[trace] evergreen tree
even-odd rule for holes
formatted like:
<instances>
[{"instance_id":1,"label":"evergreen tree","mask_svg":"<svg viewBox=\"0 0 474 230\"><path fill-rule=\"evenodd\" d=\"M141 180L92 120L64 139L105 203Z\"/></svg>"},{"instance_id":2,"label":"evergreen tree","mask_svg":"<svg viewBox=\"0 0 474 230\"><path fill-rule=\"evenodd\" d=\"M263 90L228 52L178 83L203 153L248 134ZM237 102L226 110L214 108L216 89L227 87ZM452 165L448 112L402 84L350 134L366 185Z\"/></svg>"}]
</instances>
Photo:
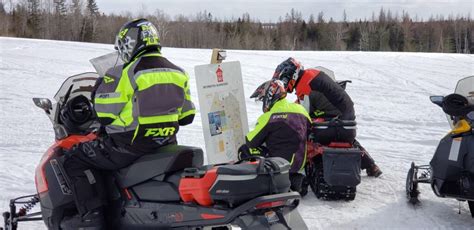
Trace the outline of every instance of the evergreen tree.
<instances>
[{"instance_id":1,"label":"evergreen tree","mask_svg":"<svg viewBox=\"0 0 474 230\"><path fill-rule=\"evenodd\" d=\"M82 41L91 42L95 41L97 24L97 18L99 15L99 10L97 4L95 0L87 0L86 13L87 13L84 19L83 24L83 28Z\"/></svg>"},{"instance_id":2,"label":"evergreen tree","mask_svg":"<svg viewBox=\"0 0 474 230\"><path fill-rule=\"evenodd\" d=\"M27 9L28 13L27 18L27 24L30 31L26 33L28 37L39 37L40 23L40 4L39 0L27 0Z\"/></svg>"}]
</instances>

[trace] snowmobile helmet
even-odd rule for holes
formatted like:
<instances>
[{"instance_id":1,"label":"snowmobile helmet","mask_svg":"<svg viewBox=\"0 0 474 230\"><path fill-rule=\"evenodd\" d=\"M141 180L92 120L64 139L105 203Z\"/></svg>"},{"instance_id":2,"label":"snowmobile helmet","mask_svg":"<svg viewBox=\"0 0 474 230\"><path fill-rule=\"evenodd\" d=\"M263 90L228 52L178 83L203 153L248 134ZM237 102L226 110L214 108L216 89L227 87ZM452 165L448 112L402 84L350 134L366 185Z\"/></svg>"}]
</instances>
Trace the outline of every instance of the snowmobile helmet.
<instances>
[{"instance_id":1,"label":"snowmobile helmet","mask_svg":"<svg viewBox=\"0 0 474 230\"><path fill-rule=\"evenodd\" d=\"M442 104L443 111L447 114L456 117L465 116L474 109L474 105L469 105L468 99L465 97L461 95L453 93L445 97L444 98Z\"/></svg>"},{"instance_id":2,"label":"snowmobile helmet","mask_svg":"<svg viewBox=\"0 0 474 230\"><path fill-rule=\"evenodd\" d=\"M80 134L88 132L91 126L95 119L95 114L91 103L88 98L82 95L79 95L68 100L65 105L61 108L59 116L61 122L69 133Z\"/></svg>"},{"instance_id":3,"label":"snowmobile helmet","mask_svg":"<svg viewBox=\"0 0 474 230\"><path fill-rule=\"evenodd\" d=\"M287 93L285 89L284 83L281 81L276 79L272 79L261 84L254 92L251 96L250 98L255 98L256 101L261 101L263 102L262 109L263 112L268 112L273 106L277 101L286 97Z\"/></svg>"},{"instance_id":4,"label":"snowmobile helmet","mask_svg":"<svg viewBox=\"0 0 474 230\"><path fill-rule=\"evenodd\" d=\"M114 47L118 52L121 59L126 63L130 62L134 57L146 50L155 49L159 51L161 49L159 36L156 27L152 23L145 19L138 19L128 22L122 26L116 38Z\"/></svg>"},{"instance_id":5,"label":"snowmobile helmet","mask_svg":"<svg viewBox=\"0 0 474 230\"><path fill-rule=\"evenodd\" d=\"M275 70L273 77L275 79L281 80L284 84L286 91L292 93L300 76L300 72L304 69L300 62L295 59L291 57L279 64Z\"/></svg>"}]
</instances>

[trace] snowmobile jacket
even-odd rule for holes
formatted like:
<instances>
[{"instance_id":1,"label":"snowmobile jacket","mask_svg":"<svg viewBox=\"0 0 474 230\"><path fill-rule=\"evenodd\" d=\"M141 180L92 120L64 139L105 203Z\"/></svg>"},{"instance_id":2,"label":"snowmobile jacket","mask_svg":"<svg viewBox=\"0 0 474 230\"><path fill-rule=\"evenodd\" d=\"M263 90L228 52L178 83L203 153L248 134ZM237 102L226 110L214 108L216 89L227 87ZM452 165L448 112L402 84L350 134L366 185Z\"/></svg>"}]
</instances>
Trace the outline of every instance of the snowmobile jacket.
<instances>
[{"instance_id":1,"label":"snowmobile jacket","mask_svg":"<svg viewBox=\"0 0 474 230\"><path fill-rule=\"evenodd\" d=\"M311 91L310 95L309 96L309 114L311 118L323 118L328 119L336 117L341 117L342 113L335 106L330 103L328 99L324 96L324 94L318 91Z\"/></svg>"},{"instance_id":2,"label":"snowmobile jacket","mask_svg":"<svg viewBox=\"0 0 474 230\"><path fill-rule=\"evenodd\" d=\"M152 51L138 56L128 63L124 65L117 66L108 70L104 77L97 81L94 99L94 105L98 118L108 134L117 145L134 152L147 153L167 144L176 143L176 135L180 125L188 125L194 120L195 108L191 98L187 74L180 68L169 61L156 51Z\"/></svg>"},{"instance_id":3,"label":"snowmobile jacket","mask_svg":"<svg viewBox=\"0 0 474 230\"><path fill-rule=\"evenodd\" d=\"M274 157L281 157L287 159L291 164L290 172L298 172L303 169L306 159L306 144L307 136L311 123L310 117L302 105L291 103L285 98L284 98L274 104L270 110L259 117L255 129L249 132L246 137L246 143L249 148L256 148L262 146L264 143L269 152L269 156Z\"/></svg>"},{"instance_id":4,"label":"snowmobile jacket","mask_svg":"<svg viewBox=\"0 0 474 230\"><path fill-rule=\"evenodd\" d=\"M355 120L355 116L354 105L350 97L345 90L325 73L316 69L308 69L303 71L301 76L296 84L296 93L299 100L303 99L306 94L310 97L310 105L312 116L321 116L326 114L329 117L339 116L340 119L345 120ZM315 91L317 93L311 93Z\"/></svg>"}]
</instances>

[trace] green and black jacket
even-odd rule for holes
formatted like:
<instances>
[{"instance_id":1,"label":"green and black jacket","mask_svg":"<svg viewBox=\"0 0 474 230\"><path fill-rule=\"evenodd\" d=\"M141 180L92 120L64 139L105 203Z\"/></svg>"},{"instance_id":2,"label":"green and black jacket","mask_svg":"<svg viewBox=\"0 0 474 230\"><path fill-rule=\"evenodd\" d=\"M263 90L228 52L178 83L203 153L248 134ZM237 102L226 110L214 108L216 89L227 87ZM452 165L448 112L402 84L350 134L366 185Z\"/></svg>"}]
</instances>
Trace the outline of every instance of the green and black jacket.
<instances>
[{"instance_id":1,"label":"green and black jacket","mask_svg":"<svg viewBox=\"0 0 474 230\"><path fill-rule=\"evenodd\" d=\"M309 115L302 105L291 103L286 99L282 99L275 103L270 110L259 117L255 129L248 133L246 137L248 147L253 148L259 147L265 144L265 146L269 151L269 156L280 157L287 159L291 164L290 172L298 172L303 169L306 159L306 146L307 134L309 130L311 122Z\"/></svg>"}]
</instances>

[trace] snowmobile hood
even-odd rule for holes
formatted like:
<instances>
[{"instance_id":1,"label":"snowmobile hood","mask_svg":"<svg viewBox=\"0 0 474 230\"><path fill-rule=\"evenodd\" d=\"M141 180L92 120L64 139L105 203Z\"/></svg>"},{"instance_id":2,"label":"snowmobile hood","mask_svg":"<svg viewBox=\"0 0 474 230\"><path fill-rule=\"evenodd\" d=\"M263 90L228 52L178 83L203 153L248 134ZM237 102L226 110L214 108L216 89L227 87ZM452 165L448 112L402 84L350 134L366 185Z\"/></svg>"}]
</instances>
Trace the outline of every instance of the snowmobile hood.
<instances>
[{"instance_id":1,"label":"snowmobile hood","mask_svg":"<svg viewBox=\"0 0 474 230\"><path fill-rule=\"evenodd\" d=\"M451 134L455 135L464 133L469 132L473 129L472 128L470 124L465 119L461 119L461 120L457 122L453 129L452 128Z\"/></svg>"}]
</instances>

